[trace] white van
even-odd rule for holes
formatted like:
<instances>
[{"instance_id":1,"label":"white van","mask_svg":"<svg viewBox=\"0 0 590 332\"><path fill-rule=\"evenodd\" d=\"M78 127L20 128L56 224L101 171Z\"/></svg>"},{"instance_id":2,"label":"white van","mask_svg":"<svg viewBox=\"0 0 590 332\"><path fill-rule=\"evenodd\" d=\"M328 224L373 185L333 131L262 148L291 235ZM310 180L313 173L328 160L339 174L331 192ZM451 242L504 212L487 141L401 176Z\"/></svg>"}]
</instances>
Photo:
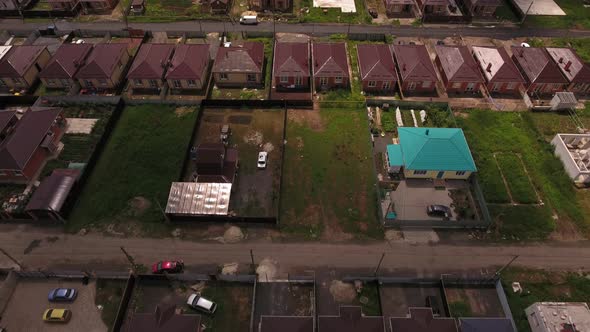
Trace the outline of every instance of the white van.
<instances>
[{"instance_id":1,"label":"white van","mask_svg":"<svg viewBox=\"0 0 590 332\"><path fill-rule=\"evenodd\" d=\"M243 15L240 19L240 24L249 25L256 25L258 24L257 17L256 15Z\"/></svg>"}]
</instances>

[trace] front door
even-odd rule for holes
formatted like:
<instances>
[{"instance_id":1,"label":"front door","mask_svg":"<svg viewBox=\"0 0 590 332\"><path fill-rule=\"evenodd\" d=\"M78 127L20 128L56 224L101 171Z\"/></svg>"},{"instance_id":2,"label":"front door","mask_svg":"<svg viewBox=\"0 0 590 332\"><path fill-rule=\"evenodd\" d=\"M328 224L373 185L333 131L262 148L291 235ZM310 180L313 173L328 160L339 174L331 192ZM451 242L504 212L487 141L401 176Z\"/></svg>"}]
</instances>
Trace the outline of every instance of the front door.
<instances>
[{"instance_id":1,"label":"front door","mask_svg":"<svg viewBox=\"0 0 590 332\"><path fill-rule=\"evenodd\" d=\"M443 177L445 172L443 171L439 171L437 175L437 179L442 179Z\"/></svg>"}]
</instances>

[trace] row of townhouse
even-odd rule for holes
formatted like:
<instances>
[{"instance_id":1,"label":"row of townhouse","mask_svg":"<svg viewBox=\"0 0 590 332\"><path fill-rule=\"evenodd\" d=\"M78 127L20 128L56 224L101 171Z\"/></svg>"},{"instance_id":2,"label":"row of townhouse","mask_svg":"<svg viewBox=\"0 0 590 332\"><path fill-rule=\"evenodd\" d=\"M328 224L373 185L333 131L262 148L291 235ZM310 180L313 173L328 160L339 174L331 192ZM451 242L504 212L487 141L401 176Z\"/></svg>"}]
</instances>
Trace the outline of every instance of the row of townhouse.
<instances>
[{"instance_id":1,"label":"row of townhouse","mask_svg":"<svg viewBox=\"0 0 590 332\"><path fill-rule=\"evenodd\" d=\"M454 11L460 10L456 6L461 5L469 16L482 18L491 17L495 14L497 8L503 5L502 0L458 0L460 3L450 0L383 0L388 17L411 17L423 15L452 15Z\"/></svg>"}]
</instances>

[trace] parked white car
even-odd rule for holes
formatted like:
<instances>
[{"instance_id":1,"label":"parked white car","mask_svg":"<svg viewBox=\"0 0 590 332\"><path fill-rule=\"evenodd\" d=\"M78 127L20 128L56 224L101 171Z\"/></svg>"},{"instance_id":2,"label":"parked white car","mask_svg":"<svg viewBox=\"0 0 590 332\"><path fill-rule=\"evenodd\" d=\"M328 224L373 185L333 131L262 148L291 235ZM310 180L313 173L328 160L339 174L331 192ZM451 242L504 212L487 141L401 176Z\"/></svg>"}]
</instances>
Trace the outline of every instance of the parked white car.
<instances>
[{"instance_id":1,"label":"parked white car","mask_svg":"<svg viewBox=\"0 0 590 332\"><path fill-rule=\"evenodd\" d=\"M203 312L211 314L214 314L217 308L217 304L209 300L204 298L198 293L192 293L188 298L187 303L190 307Z\"/></svg>"},{"instance_id":2,"label":"parked white car","mask_svg":"<svg viewBox=\"0 0 590 332\"><path fill-rule=\"evenodd\" d=\"M260 169L265 169L267 165L268 152L262 151L260 153L259 151L258 157L257 168Z\"/></svg>"}]
</instances>

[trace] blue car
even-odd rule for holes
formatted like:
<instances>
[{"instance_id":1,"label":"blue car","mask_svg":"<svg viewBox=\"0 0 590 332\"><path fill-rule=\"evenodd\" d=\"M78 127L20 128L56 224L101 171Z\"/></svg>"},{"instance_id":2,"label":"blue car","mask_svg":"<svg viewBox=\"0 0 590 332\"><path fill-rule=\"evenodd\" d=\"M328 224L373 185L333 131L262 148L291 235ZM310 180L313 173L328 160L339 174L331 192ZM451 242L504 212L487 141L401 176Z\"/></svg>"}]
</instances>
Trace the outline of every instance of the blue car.
<instances>
[{"instance_id":1,"label":"blue car","mask_svg":"<svg viewBox=\"0 0 590 332\"><path fill-rule=\"evenodd\" d=\"M52 290L51 290L48 295L48 300L51 302L73 302L77 295L77 291L75 289L71 288L57 288Z\"/></svg>"}]
</instances>

